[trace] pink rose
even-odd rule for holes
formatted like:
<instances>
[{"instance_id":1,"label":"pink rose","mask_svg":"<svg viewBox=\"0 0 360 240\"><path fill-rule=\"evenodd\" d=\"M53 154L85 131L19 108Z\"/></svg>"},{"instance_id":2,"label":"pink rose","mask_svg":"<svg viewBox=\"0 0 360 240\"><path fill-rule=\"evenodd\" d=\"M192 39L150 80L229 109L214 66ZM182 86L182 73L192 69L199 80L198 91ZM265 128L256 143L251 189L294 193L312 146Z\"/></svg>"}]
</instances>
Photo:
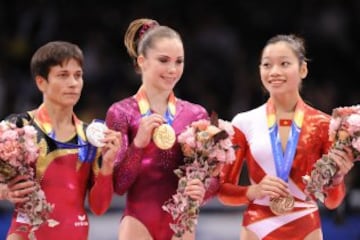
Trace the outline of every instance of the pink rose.
<instances>
[{"instance_id":1,"label":"pink rose","mask_svg":"<svg viewBox=\"0 0 360 240\"><path fill-rule=\"evenodd\" d=\"M352 114L354 115L350 115L347 120L348 126L348 130L350 134L351 135L352 135L356 132L360 131L360 115L356 114Z\"/></svg>"},{"instance_id":2,"label":"pink rose","mask_svg":"<svg viewBox=\"0 0 360 240\"><path fill-rule=\"evenodd\" d=\"M4 132L3 132L0 139L3 141L8 140L17 140L19 136L17 131L15 130L8 130Z\"/></svg>"},{"instance_id":3,"label":"pink rose","mask_svg":"<svg viewBox=\"0 0 360 240\"><path fill-rule=\"evenodd\" d=\"M352 142L352 145L356 150L360 152L360 138L354 138Z\"/></svg>"}]
</instances>

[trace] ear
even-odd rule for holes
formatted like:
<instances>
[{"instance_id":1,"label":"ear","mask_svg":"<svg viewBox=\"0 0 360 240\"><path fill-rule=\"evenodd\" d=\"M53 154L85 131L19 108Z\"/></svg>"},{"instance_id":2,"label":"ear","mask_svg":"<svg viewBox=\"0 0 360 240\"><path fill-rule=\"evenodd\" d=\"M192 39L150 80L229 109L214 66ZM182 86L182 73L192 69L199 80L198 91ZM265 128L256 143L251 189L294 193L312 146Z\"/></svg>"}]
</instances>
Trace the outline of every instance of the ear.
<instances>
[{"instance_id":1,"label":"ear","mask_svg":"<svg viewBox=\"0 0 360 240\"><path fill-rule=\"evenodd\" d=\"M48 81L44 78L41 76L39 75L35 77L35 81L38 88L41 92L44 92L48 83Z\"/></svg>"},{"instance_id":2,"label":"ear","mask_svg":"<svg viewBox=\"0 0 360 240\"><path fill-rule=\"evenodd\" d=\"M142 54L138 56L137 59L137 63L140 68L141 69L142 69L145 61L145 58Z\"/></svg>"},{"instance_id":3,"label":"ear","mask_svg":"<svg viewBox=\"0 0 360 240\"><path fill-rule=\"evenodd\" d=\"M308 73L307 62L303 61L303 62L300 67L300 75L301 79L307 78L306 77Z\"/></svg>"}]
</instances>

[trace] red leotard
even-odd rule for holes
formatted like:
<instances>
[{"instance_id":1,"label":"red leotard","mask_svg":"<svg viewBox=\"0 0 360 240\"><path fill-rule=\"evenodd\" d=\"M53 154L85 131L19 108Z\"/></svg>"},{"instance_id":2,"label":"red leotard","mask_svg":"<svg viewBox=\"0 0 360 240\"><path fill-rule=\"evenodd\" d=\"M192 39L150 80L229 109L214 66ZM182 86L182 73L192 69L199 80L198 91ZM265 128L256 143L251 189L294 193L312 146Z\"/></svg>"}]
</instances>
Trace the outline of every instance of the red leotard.
<instances>
[{"instance_id":1,"label":"red leotard","mask_svg":"<svg viewBox=\"0 0 360 240\"><path fill-rule=\"evenodd\" d=\"M99 173L99 150L92 162L80 162L78 153L80 148L66 149L62 149L57 146L51 137L45 134L37 124L33 123L38 132L38 142L40 149L40 155L36 164L36 176L40 183L41 187L44 192L48 202L54 204L54 210L49 217L60 223L54 227L49 227L45 222L39 229L35 231L36 240L88 240L89 222L84 203L88 191L89 189L89 206L94 213L99 215L105 212L108 208L111 202L113 192L112 175L104 176ZM15 233L21 235L24 239L28 239L28 232L30 228L24 219L14 212L12 222L8 234ZM79 121L74 114L73 117L79 126L77 128L77 134L70 142L74 143L79 136L85 139L84 130L86 126L83 122ZM25 122L32 120L30 114L17 115Z\"/></svg>"}]
</instances>

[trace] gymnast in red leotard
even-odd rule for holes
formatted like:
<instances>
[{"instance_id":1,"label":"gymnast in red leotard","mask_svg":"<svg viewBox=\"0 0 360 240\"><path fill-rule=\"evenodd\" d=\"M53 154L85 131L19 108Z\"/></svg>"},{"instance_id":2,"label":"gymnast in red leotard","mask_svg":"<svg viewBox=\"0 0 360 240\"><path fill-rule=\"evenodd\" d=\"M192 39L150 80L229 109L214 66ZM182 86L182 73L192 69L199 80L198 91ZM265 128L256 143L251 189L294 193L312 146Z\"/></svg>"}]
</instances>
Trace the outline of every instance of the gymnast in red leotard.
<instances>
[{"instance_id":1,"label":"gymnast in red leotard","mask_svg":"<svg viewBox=\"0 0 360 240\"><path fill-rule=\"evenodd\" d=\"M87 240L89 231L89 221L85 207L85 200L87 196L90 209L97 215L103 214L108 208L111 202L113 191L112 173L115 155L120 145L121 133L110 130L105 132L104 147L100 149L89 144L85 135L87 124L77 118L73 110L80 97L83 85L83 54L78 46L69 42L55 41L46 44L38 49L33 56L31 63L31 69L37 85L43 96L43 102L37 109L24 113L11 115L6 119L20 125L31 124L37 129L37 140L40 151L35 168L36 178L39 182L48 202L55 206L49 217L55 225L42 224L34 233L37 240ZM28 223L28 218L14 211L12 222L8 234L7 240L27 240L31 226ZM26 195L33 185L25 185L32 181L18 182L13 186L8 187L7 199L18 204L22 201L26 201Z\"/></svg>"}]
</instances>

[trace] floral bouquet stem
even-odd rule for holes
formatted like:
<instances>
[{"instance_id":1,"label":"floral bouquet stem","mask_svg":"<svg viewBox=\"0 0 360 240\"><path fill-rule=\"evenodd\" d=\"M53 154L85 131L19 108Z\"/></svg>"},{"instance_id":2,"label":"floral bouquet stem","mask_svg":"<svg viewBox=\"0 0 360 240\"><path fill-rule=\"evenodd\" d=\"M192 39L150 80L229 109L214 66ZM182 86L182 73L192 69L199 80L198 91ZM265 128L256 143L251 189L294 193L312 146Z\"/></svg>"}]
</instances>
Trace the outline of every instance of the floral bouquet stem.
<instances>
[{"instance_id":1,"label":"floral bouquet stem","mask_svg":"<svg viewBox=\"0 0 360 240\"><path fill-rule=\"evenodd\" d=\"M333 141L331 148L345 151L344 148L349 147L352 151L354 157L354 161L358 160L360 156L360 105L355 106L334 108L329 127L329 136L331 141ZM337 164L335 162L328 154L324 154L315 164L313 169L310 175L303 176L303 180L306 185L305 191L308 195L308 200L310 199L310 195L312 195L317 199L323 203L326 197L325 188L332 185L338 170Z\"/></svg>"},{"instance_id":2,"label":"floral bouquet stem","mask_svg":"<svg viewBox=\"0 0 360 240\"><path fill-rule=\"evenodd\" d=\"M213 113L210 120L199 120L192 123L178 137L178 141L181 145L184 158L184 164L174 171L179 178L178 187L176 193L163 205L163 209L172 215L173 221L169 227L173 230L175 236L181 238L187 232L193 233L197 224L200 206L201 203L192 199L184 194L185 188L189 181L195 179L199 179L204 185L207 190L213 177L218 177L220 167L224 164L232 163L235 159L235 147L232 143L232 137L235 133L231 123L217 118L217 114Z\"/></svg>"},{"instance_id":3,"label":"floral bouquet stem","mask_svg":"<svg viewBox=\"0 0 360 240\"><path fill-rule=\"evenodd\" d=\"M206 181L207 177L206 176L208 169L205 167L201 167L197 161L192 163L175 171L175 173L179 178L178 186L177 191L163 206L164 210L171 214L174 222L170 224L170 228L174 231L174 236L179 238L183 236L187 232L193 233L194 229L197 224L198 217L200 210L200 202L194 200L188 196L184 193L187 182L193 179L198 179L203 182L207 185L208 181Z\"/></svg>"}]
</instances>

